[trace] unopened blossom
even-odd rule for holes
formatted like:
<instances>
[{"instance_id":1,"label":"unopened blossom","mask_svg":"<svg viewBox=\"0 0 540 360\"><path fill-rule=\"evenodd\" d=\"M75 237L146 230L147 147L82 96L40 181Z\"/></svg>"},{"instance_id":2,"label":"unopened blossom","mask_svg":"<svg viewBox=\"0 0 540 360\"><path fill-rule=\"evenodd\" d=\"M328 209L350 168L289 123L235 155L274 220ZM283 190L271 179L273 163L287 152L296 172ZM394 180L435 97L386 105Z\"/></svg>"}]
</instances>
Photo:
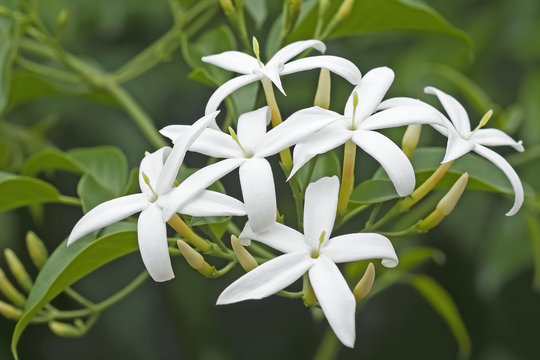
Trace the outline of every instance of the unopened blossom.
<instances>
[{"instance_id":1,"label":"unopened blossom","mask_svg":"<svg viewBox=\"0 0 540 360\"><path fill-rule=\"evenodd\" d=\"M393 107L379 111L378 107L393 81L394 77L393 71L385 66L371 70L367 73L355 88L347 101L343 115L329 110L320 113L320 117L336 119L314 134L306 138L295 146L293 156L294 165L291 176L295 173L306 163L315 156L329 151L351 140L359 147L378 161L387 173L394 185L397 192L400 196L406 196L414 190L415 182L414 170L408 158L397 145L385 136L375 131L382 129L414 124L441 122L436 112L433 108L419 101L412 104L407 104ZM355 105L355 98L359 101Z\"/></svg>"},{"instance_id":2,"label":"unopened blossom","mask_svg":"<svg viewBox=\"0 0 540 360\"><path fill-rule=\"evenodd\" d=\"M292 115L285 121L267 132L267 124L271 115L269 107L265 106L257 110L243 114L238 118L237 133L231 130L230 134L209 128L205 129L199 137L194 141L189 150L213 157L226 159L201 169L176 188L172 193L169 203L164 209L164 218L170 218L184 203L189 197L191 187L208 186L238 167L241 188L248 218L253 228L260 231L275 220L277 208L273 175L269 162L265 158L275 154L293 145L303 138L313 133L333 120L331 117L324 117L319 116L323 109L316 107L310 108ZM160 130L163 135L172 139L182 139L190 127L182 125L173 125Z\"/></svg>"},{"instance_id":3,"label":"unopened blossom","mask_svg":"<svg viewBox=\"0 0 540 360\"><path fill-rule=\"evenodd\" d=\"M174 277L168 250L166 227L162 209L166 205L179 169L187 149L214 118L217 112L200 119L189 128L184 138L178 140L173 148L165 147L145 156L140 165L139 174L139 182L141 193L124 196L102 203L91 210L80 219L74 227L68 239L68 245L90 233L140 212L137 225L139 247L142 259L151 277L156 281L167 281ZM205 187L190 187L189 199L178 211L193 216L214 216L245 215L245 210L243 204L234 198L214 191L204 190Z\"/></svg>"},{"instance_id":4,"label":"unopened blossom","mask_svg":"<svg viewBox=\"0 0 540 360\"><path fill-rule=\"evenodd\" d=\"M218 298L217 304L228 304L250 299L261 299L289 286L307 272L318 301L333 331L343 344L353 348L355 339L355 317L356 301L352 292L335 263L340 263L377 258L383 259L382 264L388 267L395 267L398 261L397 256L390 241L382 235L373 233L357 233L331 237L336 214L339 186L339 180L334 176L321 179L307 187L305 196L304 219L304 234L277 222L263 232L254 232L248 220L239 238L255 240L284 253L260 265L247 273L226 288Z\"/></svg>"}]
</instances>

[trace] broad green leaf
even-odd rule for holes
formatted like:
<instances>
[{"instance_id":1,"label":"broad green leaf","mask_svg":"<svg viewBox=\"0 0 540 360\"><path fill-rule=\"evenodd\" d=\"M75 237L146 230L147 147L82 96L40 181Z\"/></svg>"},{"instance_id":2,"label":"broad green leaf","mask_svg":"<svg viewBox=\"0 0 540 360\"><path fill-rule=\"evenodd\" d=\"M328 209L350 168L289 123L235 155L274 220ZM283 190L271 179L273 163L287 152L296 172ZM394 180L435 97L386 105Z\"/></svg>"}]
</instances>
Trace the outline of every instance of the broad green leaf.
<instances>
[{"instance_id":1,"label":"broad green leaf","mask_svg":"<svg viewBox=\"0 0 540 360\"><path fill-rule=\"evenodd\" d=\"M310 168L314 162L315 164L309 182L314 182L323 177L336 175L336 176L340 177L341 173L341 164L339 159L335 152L331 151L324 154L319 155L306 164L299 170L298 175L298 180L300 184L304 184L309 181L307 178L309 174Z\"/></svg>"},{"instance_id":2,"label":"broad green leaf","mask_svg":"<svg viewBox=\"0 0 540 360\"><path fill-rule=\"evenodd\" d=\"M45 182L34 178L23 176L19 176L7 173L0 172L0 202L0 212L23 206L48 202L53 202L59 199L60 194L56 188Z\"/></svg>"},{"instance_id":3,"label":"broad green leaf","mask_svg":"<svg viewBox=\"0 0 540 360\"><path fill-rule=\"evenodd\" d=\"M445 256L443 252L437 249L433 248L420 246L421 247L414 247L406 251L401 251L399 255L399 260L398 269L402 271L406 271L410 270L423 263L429 260L432 260L438 264L441 264L445 262Z\"/></svg>"},{"instance_id":4,"label":"broad green leaf","mask_svg":"<svg viewBox=\"0 0 540 360\"><path fill-rule=\"evenodd\" d=\"M23 332L31 320L40 309L51 301L64 290L83 277L111 261L128 254L138 249L136 231L124 231L107 235L94 240L87 236L68 247L65 241L56 249L40 272L30 293L22 316L17 323L13 334L11 346L13 354L17 359L17 344Z\"/></svg>"},{"instance_id":5,"label":"broad green leaf","mask_svg":"<svg viewBox=\"0 0 540 360\"><path fill-rule=\"evenodd\" d=\"M85 174L80 180L77 187L77 193L81 201L82 207L83 212L86 213L98 205L104 202L112 199L119 196L119 194L114 193L105 187L100 183L90 174Z\"/></svg>"},{"instance_id":6,"label":"broad green leaf","mask_svg":"<svg viewBox=\"0 0 540 360\"><path fill-rule=\"evenodd\" d=\"M388 179L370 179L359 184L353 191L350 198L350 203L365 204L377 203L394 199L399 197L392 182Z\"/></svg>"},{"instance_id":7,"label":"broad green leaf","mask_svg":"<svg viewBox=\"0 0 540 360\"><path fill-rule=\"evenodd\" d=\"M459 349L458 358L463 359L470 358L471 342L468 332L456 306L451 297L444 288L433 279L425 275L410 275L401 279L417 290L441 317L446 323L457 341Z\"/></svg>"},{"instance_id":8,"label":"broad green leaf","mask_svg":"<svg viewBox=\"0 0 540 360\"><path fill-rule=\"evenodd\" d=\"M236 113L233 119L234 123L236 123L238 117L242 114L253 110L255 106L256 101L260 82L258 81L244 86L231 94L231 97L234 104L235 112Z\"/></svg>"},{"instance_id":9,"label":"broad green leaf","mask_svg":"<svg viewBox=\"0 0 540 360\"><path fill-rule=\"evenodd\" d=\"M53 170L62 170L80 174L84 172L80 164L77 163L73 157L66 153L54 148L46 149L28 158L23 165L21 172L23 175L30 176L34 176L44 171Z\"/></svg>"},{"instance_id":10,"label":"broad green leaf","mask_svg":"<svg viewBox=\"0 0 540 360\"><path fill-rule=\"evenodd\" d=\"M190 226L196 226L201 228L205 233L210 234L210 233L219 239L224 235L231 220L231 217L219 216L212 217L192 217L190 222Z\"/></svg>"},{"instance_id":11,"label":"broad green leaf","mask_svg":"<svg viewBox=\"0 0 540 360\"><path fill-rule=\"evenodd\" d=\"M21 29L21 25L19 21L15 21L5 16L0 16L0 114L4 110L8 101L10 90L10 86L13 62L17 51Z\"/></svg>"},{"instance_id":12,"label":"broad green leaf","mask_svg":"<svg viewBox=\"0 0 540 360\"><path fill-rule=\"evenodd\" d=\"M249 14L253 19L257 28L260 28L266 19L268 15L267 5L266 4L266 0L244 0L244 4L245 8Z\"/></svg>"}]
</instances>

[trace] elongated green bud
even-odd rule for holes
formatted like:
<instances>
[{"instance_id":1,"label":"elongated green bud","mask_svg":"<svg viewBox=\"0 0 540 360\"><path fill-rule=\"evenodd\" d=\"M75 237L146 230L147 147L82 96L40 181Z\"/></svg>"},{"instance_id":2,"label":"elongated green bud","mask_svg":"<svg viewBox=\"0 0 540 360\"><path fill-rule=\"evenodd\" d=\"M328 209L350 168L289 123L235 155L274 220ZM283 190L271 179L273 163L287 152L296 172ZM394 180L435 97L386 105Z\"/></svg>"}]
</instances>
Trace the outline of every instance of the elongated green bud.
<instances>
[{"instance_id":1,"label":"elongated green bud","mask_svg":"<svg viewBox=\"0 0 540 360\"><path fill-rule=\"evenodd\" d=\"M371 289L374 282L375 276L375 268L373 263L369 263L365 272L363 276L359 281L355 287L353 291L356 301L359 301L365 298L369 293Z\"/></svg>"},{"instance_id":2,"label":"elongated green bud","mask_svg":"<svg viewBox=\"0 0 540 360\"><path fill-rule=\"evenodd\" d=\"M63 337L80 337L85 334L85 330L81 328L66 323L54 321L50 321L48 324L51 331L57 335Z\"/></svg>"},{"instance_id":3,"label":"elongated green bud","mask_svg":"<svg viewBox=\"0 0 540 360\"><path fill-rule=\"evenodd\" d=\"M58 13L56 25L58 30L60 31L63 29L67 22L69 16L69 12L68 9L64 8Z\"/></svg>"},{"instance_id":4,"label":"elongated green bud","mask_svg":"<svg viewBox=\"0 0 540 360\"><path fill-rule=\"evenodd\" d=\"M37 269L41 269L46 262L49 256L48 252L42 240L33 232L29 231L26 236L26 244L28 252L32 261Z\"/></svg>"},{"instance_id":5,"label":"elongated green bud","mask_svg":"<svg viewBox=\"0 0 540 360\"><path fill-rule=\"evenodd\" d=\"M221 6L225 14L228 16L233 12L235 11L235 8L231 0L219 0Z\"/></svg>"},{"instance_id":6,"label":"elongated green bud","mask_svg":"<svg viewBox=\"0 0 540 360\"><path fill-rule=\"evenodd\" d=\"M318 83L317 91L315 96L314 105L325 109L329 109L330 105L331 87L331 79L329 70L322 68L321 67Z\"/></svg>"},{"instance_id":7,"label":"elongated green bud","mask_svg":"<svg viewBox=\"0 0 540 360\"><path fill-rule=\"evenodd\" d=\"M199 272L206 277L212 276L216 272L215 268L206 262L201 254L197 252L189 245L185 241L177 240L177 245L180 251L190 266Z\"/></svg>"},{"instance_id":8,"label":"elongated green bud","mask_svg":"<svg viewBox=\"0 0 540 360\"><path fill-rule=\"evenodd\" d=\"M231 235L231 244L234 252L240 264L246 272L251 271L259 265L255 259L242 245L239 240L235 235Z\"/></svg>"},{"instance_id":9,"label":"elongated green bud","mask_svg":"<svg viewBox=\"0 0 540 360\"><path fill-rule=\"evenodd\" d=\"M433 212L429 214L426 218L420 221L417 226L420 231L428 231L436 226L447 216L452 212L463 193L466 187L468 179L468 173L464 173L454 184L448 192L439 202Z\"/></svg>"},{"instance_id":10,"label":"elongated green bud","mask_svg":"<svg viewBox=\"0 0 540 360\"><path fill-rule=\"evenodd\" d=\"M416 148L418 144L421 132L422 126L421 124L413 124L408 126L403 137L402 142L402 150L409 159L412 157L413 153Z\"/></svg>"},{"instance_id":11,"label":"elongated green bud","mask_svg":"<svg viewBox=\"0 0 540 360\"><path fill-rule=\"evenodd\" d=\"M8 319L18 321L22 314L22 311L12 305L2 301L0 301L0 314L6 318Z\"/></svg>"},{"instance_id":12,"label":"elongated green bud","mask_svg":"<svg viewBox=\"0 0 540 360\"><path fill-rule=\"evenodd\" d=\"M340 6L336 14L336 19L338 19L338 21L342 21L347 18L350 14L354 5L355 1L356 0L344 0Z\"/></svg>"},{"instance_id":13,"label":"elongated green bud","mask_svg":"<svg viewBox=\"0 0 540 360\"><path fill-rule=\"evenodd\" d=\"M17 290L8 279L5 274L3 270L0 269L0 290L13 304L17 306L24 307L26 301L26 297Z\"/></svg>"},{"instance_id":14,"label":"elongated green bud","mask_svg":"<svg viewBox=\"0 0 540 360\"><path fill-rule=\"evenodd\" d=\"M11 272L17 281L20 285L25 291L29 292L33 285L33 282L30 276L26 270L24 266L17 256L12 250L8 248L9 249L5 249L4 254L9 268Z\"/></svg>"}]
</instances>

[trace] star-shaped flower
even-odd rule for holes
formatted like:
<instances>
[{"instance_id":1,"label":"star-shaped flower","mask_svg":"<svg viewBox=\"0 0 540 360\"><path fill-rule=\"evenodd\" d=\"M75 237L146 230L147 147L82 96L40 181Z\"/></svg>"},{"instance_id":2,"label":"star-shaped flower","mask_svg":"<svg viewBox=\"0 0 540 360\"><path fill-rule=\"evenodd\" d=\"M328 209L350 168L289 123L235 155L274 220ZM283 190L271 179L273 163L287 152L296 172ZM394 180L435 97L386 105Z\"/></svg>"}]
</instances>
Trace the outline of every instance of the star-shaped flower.
<instances>
[{"instance_id":1,"label":"star-shaped flower","mask_svg":"<svg viewBox=\"0 0 540 360\"><path fill-rule=\"evenodd\" d=\"M341 263L376 258L381 258L384 266L393 267L397 265L398 259L390 241L384 236L373 233L359 233L330 237L335 220L339 187L339 181L336 176L323 178L308 186L305 196L304 219L304 234L277 222L263 232L253 232L248 221L240 237L258 241L285 253L260 265L237 280L224 290L217 300L217 304L227 304L250 299L261 299L289 286L307 272L318 301L330 325L341 342L347 346L353 347L355 339L355 316L356 302L354 296L335 263Z\"/></svg>"},{"instance_id":2,"label":"star-shaped flower","mask_svg":"<svg viewBox=\"0 0 540 360\"><path fill-rule=\"evenodd\" d=\"M297 41L282 48L265 64L261 63L258 53L258 45L254 39L254 50L257 58L238 51L227 51L219 54L202 57L202 61L215 65L224 69L243 74L226 82L215 91L208 101L205 112L210 113L216 110L220 104L229 94L246 85L259 80L271 81L284 95L285 93L282 87L280 76L316 68L325 68L341 76L354 85L360 80L361 74L357 67L350 61L340 57L323 55L308 57L289 62L288 61L309 48L313 48L321 52L326 51L326 46L321 41L313 40Z\"/></svg>"},{"instance_id":3,"label":"star-shaped flower","mask_svg":"<svg viewBox=\"0 0 540 360\"><path fill-rule=\"evenodd\" d=\"M166 228L163 218L162 209L166 205L179 169L187 149L200 134L215 117L217 112L200 119L190 127L185 137L177 142L173 148L165 147L145 156L140 165L139 176L139 182L141 193L124 196L103 203L95 207L81 218L74 227L68 239L68 245L90 233L140 212L137 224L139 249L145 266L152 278L156 281L167 281L174 277L168 250ZM191 187L189 196L191 200L180 207L179 212L194 216L214 216L245 215L244 205L236 199L214 191L202 190L206 187Z\"/></svg>"},{"instance_id":4,"label":"star-shaped flower","mask_svg":"<svg viewBox=\"0 0 540 360\"><path fill-rule=\"evenodd\" d=\"M369 71L362 79L352 92L347 102L343 115L326 109L320 116L335 118L333 122L316 133L297 144L293 154L294 165L291 176L313 157L331 150L351 140L358 146L377 160L388 174L400 196L409 195L414 189L415 183L414 170L408 159L398 146L385 136L375 131L381 129L413 124L441 122L435 110L426 104L418 101L412 104L407 104L386 109L378 112L380 103L394 79L394 72L385 66ZM355 97L359 103L355 104Z\"/></svg>"},{"instance_id":5,"label":"star-shaped flower","mask_svg":"<svg viewBox=\"0 0 540 360\"><path fill-rule=\"evenodd\" d=\"M317 107L313 107L302 112L293 114L285 121L266 133L267 124L271 115L269 107L265 106L257 110L243 114L238 118L237 133L230 129L231 133L227 134L220 131L208 128L194 141L189 150L213 157L226 159L200 170L187 179L172 192L168 206L164 208L164 218L168 219L189 199L190 187L207 186L239 167L239 175L242 192L248 218L253 228L260 231L275 220L277 210L273 174L269 163L265 158L275 154L291 146L304 137L313 133L330 122L334 118L317 116L324 110ZM190 127L181 125L172 125L161 130L162 134L171 139L183 139Z\"/></svg>"}]
</instances>

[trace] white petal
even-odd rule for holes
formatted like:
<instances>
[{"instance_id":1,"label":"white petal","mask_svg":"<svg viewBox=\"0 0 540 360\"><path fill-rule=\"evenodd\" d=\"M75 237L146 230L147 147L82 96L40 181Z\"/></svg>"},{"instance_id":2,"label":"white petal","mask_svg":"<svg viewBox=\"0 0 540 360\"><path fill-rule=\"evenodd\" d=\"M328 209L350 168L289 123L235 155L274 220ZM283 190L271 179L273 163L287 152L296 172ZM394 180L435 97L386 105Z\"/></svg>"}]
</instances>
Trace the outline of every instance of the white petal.
<instances>
[{"instance_id":1,"label":"white petal","mask_svg":"<svg viewBox=\"0 0 540 360\"><path fill-rule=\"evenodd\" d=\"M315 260L303 253L291 253L279 256L260 265L244 275L227 287L220 295L217 301L218 305L233 303L250 299L260 299L273 294L285 288L301 277L309 268Z\"/></svg>"},{"instance_id":2,"label":"white petal","mask_svg":"<svg viewBox=\"0 0 540 360\"><path fill-rule=\"evenodd\" d=\"M313 56L295 60L284 65L284 68L280 75L284 75L318 68L324 68L339 75L355 86L361 79L361 72L351 61L337 56L322 55L320 56Z\"/></svg>"},{"instance_id":3,"label":"white petal","mask_svg":"<svg viewBox=\"0 0 540 360\"><path fill-rule=\"evenodd\" d=\"M289 177L289 179L306 163L315 156L319 154L322 154L343 144L352 137L353 132L347 128L345 122L340 119L325 127L296 145L293 154L293 168Z\"/></svg>"},{"instance_id":4,"label":"white petal","mask_svg":"<svg viewBox=\"0 0 540 360\"><path fill-rule=\"evenodd\" d=\"M377 107L377 111L399 106L409 106L422 105L424 104L428 106L432 106L430 105L425 103L418 99L411 98L407 97L396 97L388 99L387 99L381 102Z\"/></svg>"},{"instance_id":5,"label":"white petal","mask_svg":"<svg viewBox=\"0 0 540 360\"><path fill-rule=\"evenodd\" d=\"M290 44L284 47L275 53L273 57L267 62L266 67L275 68L279 68L287 62L292 58L298 55L309 48L313 48L323 53L325 52L326 46L321 41L315 40L307 40L303 41L298 41Z\"/></svg>"},{"instance_id":6,"label":"white petal","mask_svg":"<svg viewBox=\"0 0 540 360\"><path fill-rule=\"evenodd\" d=\"M252 155L266 133L266 125L271 116L270 108L267 105L254 111L248 112L243 114L238 118L237 131L238 140L246 152Z\"/></svg>"},{"instance_id":7,"label":"white petal","mask_svg":"<svg viewBox=\"0 0 540 360\"><path fill-rule=\"evenodd\" d=\"M145 209L149 204L148 195L141 193L121 197L103 203L97 206L84 215L77 223L74 227L68 239L68 245L88 234L94 231L119 221Z\"/></svg>"},{"instance_id":8,"label":"white petal","mask_svg":"<svg viewBox=\"0 0 540 360\"><path fill-rule=\"evenodd\" d=\"M158 195L163 194L171 189L178 174L178 172L188 149L207 127L211 121L214 121L219 111L212 112L214 113L206 115L199 119L192 125L189 128L188 132L183 136L181 136L173 140L174 146L167 157L159 176L155 190Z\"/></svg>"},{"instance_id":9,"label":"white petal","mask_svg":"<svg viewBox=\"0 0 540 360\"><path fill-rule=\"evenodd\" d=\"M221 103L225 98L236 90L246 85L258 80L262 78L262 74L254 75L256 74L249 74L247 75L242 75L231 79L226 82L216 89L216 90L211 96L207 103L205 110L205 115L216 111Z\"/></svg>"},{"instance_id":10,"label":"white petal","mask_svg":"<svg viewBox=\"0 0 540 360\"><path fill-rule=\"evenodd\" d=\"M271 81L278 89L282 94L286 95L284 90L283 89L281 80L280 75L281 69L282 71L283 64L278 64L278 67L266 66L260 69L259 72L265 77ZM263 79L262 81L268 81L264 79Z\"/></svg>"},{"instance_id":11,"label":"white petal","mask_svg":"<svg viewBox=\"0 0 540 360\"><path fill-rule=\"evenodd\" d=\"M354 346L355 338L355 318L356 302L353 294L338 268L334 263L324 256L320 256L309 270L309 278L319 303L334 333L343 344L351 348Z\"/></svg>"},{"instance_id":12,"label":"white petal","mask_svg":"<svg viewBox=\"0 0 540 360\"><path fill-rule=\"evenodd\" d=\"M398 263L398 259L391 242L385 237L379 234L373 233L357 233L339 236L329 239L326 246L321 249L320 254L324 255L334 262L339 263L355 261L371 259L382 259L382 264L387 267L395 267Z\"/></svg>"},{"instance_id":13,"label":"white petal","mask_svg":"<svg viewBox=\"0 0 540 360\"><path fill-rule=\"evenodd\" d=\"M470 125L470 121L466 111L460 103L456 99L449 95L433 87L427 87L424 89L425 93L436 95L446 111L454 125L456 129L461 136L465 136L467 134L471 132Z\"/></svg>"},{"instance_id":14,"label":"white petal","mask_svg":"<svg viewBox=\"0 0 540 360\"><path fill-rule=\"evenodd\" d=\"M303 251L309 253L307 245L304 239L304 235L296 230L282 224L275 222L271 225L261 232L255 232L251 229L249 220L238 237L243 245L250 245L251 239L262 243L284 253L289 253Z\"/></svg>"},{"instance_id":15,"label":"white petal","mask_svg":"<svg viewBox=\"0 0 540 360\"><path fill-rule=\"evenodd\" d=\"M180 208L178 212L193 216L242 216L246 214L245 207L243 203L234 198L218 192L207 190L203 190Z\"/></svg>"},{"instance_id":16,"label":"white petal","mask_svg":"<svg viewBox=\"0 0 540 360\"><path fill-rule=\"evenodd\" d=\"M409 160L398 146L385 136L373 131L360 131L355 132L352 139L357 145L378 161L387 173L394 185L397 192L401 197L409 195L414 190L415 182L415 177L414 170Z\"/></svg>"},{"instance_id":17,"label":"white petal","mask_svg":"<svg viewBox=\"0 0 540 360\"><path fill-rule=\"evenodd\" d=\"M311 249L318 249L321 235L325 231L324 242L329 238L333 229L336 213L338 200L339 186L339 179L335 176L330 177L324 177L315 182L308 185L305 193L304 216L304 231L306 242L311 245Z\"/></svg>"},{"instance_id":18,"label":"white petal","mask_svg":"<svg viewBox=\"0 0 540 360\"><path fill-rule=\"evenodd\" d=\"M222 68L231 71L243 74L252 74L253 70L259 67L257 59L249 55L242 52L234 51L227 51L222 53L214 55L206 56L202 57L202 61Z\"/></svg>"},{"instance_id":19,"label":"white petal","mask_svg":"<svg viewBox=\"0 0 540 360\"><path fill-rule=\"evenodd\" d=\"M394 80L394 73L389 67L380 67L371 70L362 78L349 97L346 104L344 114L348 117L352 117L353 113L353 95L355 91L358 96L358 103L355 114L355 121L360 121L366 118L374 112L379 105Z\"/></svg>"},{"instance_id":20,"label":"white petal","mask_svg":"<svg viewBox=\"0 0 540 360\"><path fill-rule=\"evenodd\" d=\"M310 136L322 128L342 118L342 115L335 112L323 109L319 107L312 107L295 112L283 122L268 132L264 137L257 148L256 155L262 157L270 156L277 153L299 142L303 139Z\"/></svg>"},{"instance_id":21,"label":"white petal","mask_svg":"<svg viewBox=\"0 0 540 360\"><path fill-rule=\"evenodd\" d=\"M201 191L209 186L219 179L235 169L243 163L245 159L232 158L234 159L226 159L205 167L197 171L186 179L167 196L162 199L158 199L159 204L163 209L163 221L168 221L174 214L181 207Z\"/></svg>"},{"instance_id":22,"label":"white petal","mask_svg":"<svg viewBox=\"0 0 540 360\"><path fill-rule=\"evenodd\" d=\"M511 146L518 151L522 152L524 149L521 141L516 141L502 131L497 129L487 128L489 129L481 129L477 131L472 135L471 140L479 144L487 146Z\"/></svg>"},{"instance_id":23,"label":"white petal","mask_svg":"<svg viewBox=\"0 0 540 360\"><path fill-rule=\"evenodd\" d=\"M444 123L439 112L430 106L415 105L413 106L400 106L391 108L375 113L360 123L360 129L371 130L390 128L409 125L412 124L438 124L444 127Z\"/></svg>"},{"instance_id":24,"label":"white petal","mask_svg":"<svg viewBox=\"0 0 540 360\"><path fill-rule=\"evenodd\" d=\"M447 133L448 139L447 147L444 159L441 161L444 163L454 160L460 157L473 150L475 146L474 142L469 140L463 139L453 128L449 128Z\"/></svg>"},{"instance_id":25,"label":"white petal","mask_svg":"<svg viewBox=\"0 0 540 360\"><path fill-rule=\"evenodd\" d=\"M521 207L523 203L524 199L524 191L523 186L516 172L506 160L501 156L497 153L481 145L477 145L474 150L475 152L489 160L503 171L509 180L511 184L514 191L515 195L514 203L512 207L506 214L507 216L511 216L515 214Z\"/></svg>"},{"instance_id":26,"label":"white petal","mask_svg":"<svg viewBox=\"0 0 540 360\"><path fill-rule=\"evenodd\" d=\"M156 151L145 156L142 160L139 167L139 186L142 192L149 194L154 194L150 188L146 183L142 175L143 173L147 176L151 186L154 190L156 189L159 176L163 168L164 163L171 150L171 147L163 147Z\"/></svg>"},{"instance_id":27,"label":"white petal","mask_svg":"<svg viewBox=\"0 0 540 360\"><path fill-rule=\"evenodd\" d=\"M251 158L244 162L239 169L239 175L244 202L251 228L256 232L264 230L275 222L277 211L275 188L272 170L267 160L263 158Z\"/></svg>"},{"instance_id":28,"label":"white petal","mask_svg":"<svg viewBox=\"0 0 540 360\"><path fill-rule=\"evenodd\" d=\"M138 230L138 240L141 256L147 270L154 281L162 282L174 278L174 274L172 268L168 248L166 230L166 226L162 219L161 209L156 204L151 204L148 208L141 212L139 217L137 226Z\"/></svg>"},{"instance_id":29,"label":"white petal","mask_svg":"<svg viewBox=\"0 0 540 360\"><path fill-rule=\"evenodd\" d=\"M200 153L212 157L220 158L243 157L243 154L238 145L229 134L225 134L221 130L217 130L206 128L189 148L190 151ZM189 125L171 125L160 130L161 134L171 139L175 139L180 136L185 136L189 131Z\"/></svg>"}]
</instances>

